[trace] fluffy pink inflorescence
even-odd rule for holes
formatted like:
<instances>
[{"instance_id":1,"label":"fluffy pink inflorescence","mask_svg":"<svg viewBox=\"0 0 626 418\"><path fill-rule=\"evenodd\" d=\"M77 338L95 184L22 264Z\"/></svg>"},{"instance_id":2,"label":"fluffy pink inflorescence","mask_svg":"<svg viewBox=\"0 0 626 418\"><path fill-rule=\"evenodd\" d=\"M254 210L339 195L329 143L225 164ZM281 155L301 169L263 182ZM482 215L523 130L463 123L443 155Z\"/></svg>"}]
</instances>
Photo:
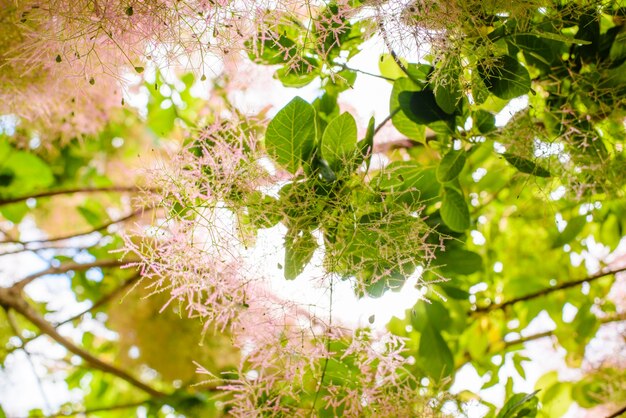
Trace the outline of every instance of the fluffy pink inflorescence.
<instances>
[{"instance_id":1,"label":"fluffy pink inflorescence","mask_svg":"<svg viewBox=\"0 0 626 418\"><path fill-rule=\"evenodd\" d=\"M219 121L199 131L195 140L169 159L167 164L150 172L151 183L158 192L147 195L147 204L159 208L159 217L148 227L140 227L135 237L126 236L126 251L139 260L135 265L140 268L145 283L155 291L167 291L173 301L182 302L189 316L200 318L206 325L205 330L229 331L242 357L237 379L222 381L222 389L232 394L230 414L236 416L309 416L311 411L325 406L345 416L400 416L421 406L414 379L404 369L408 361L403 355L404 345L401 339L386 333L379 335L366 330L347 330L329 316L318 316L316 309L279 297L273 293L270 279L259 265L266 261L253 257L254 234L245 233L246 206L237 199L265 189L277 181L261 162L253 129L241 129L256 122L245 120L228 122ZM322 277L318 281L332 287L333 282Z\"/></svg>"}]
</instances>

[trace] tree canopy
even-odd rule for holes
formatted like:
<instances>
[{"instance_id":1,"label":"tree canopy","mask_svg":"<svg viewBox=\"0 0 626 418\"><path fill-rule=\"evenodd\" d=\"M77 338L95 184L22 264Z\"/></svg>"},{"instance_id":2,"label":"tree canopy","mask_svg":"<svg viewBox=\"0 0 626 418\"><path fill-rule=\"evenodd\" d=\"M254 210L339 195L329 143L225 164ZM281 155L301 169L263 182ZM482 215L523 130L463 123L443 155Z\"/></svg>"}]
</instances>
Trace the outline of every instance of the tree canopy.
<instances>
[{"instance_id":1,"label":"tree canopy","mask_svg":"<svg viewBox=\"0 0 626 418\"><path fill-rule=\"evenodd\" d=\"M618 417L626 411L625 321L626 219L626 3L619 1L382 1L340 0L312 2L113 0L0 0L0 354L5 382L30 372L29 399L8 399L11 388L0 389L0 417L92 416L97 417L345 416L408 417L484 416L502 418L584 416ZM562 354L569 374L548 369L528 352L538 340ZM411 298L405 313L387 318L383 300L394 293ZM374 301L366 320L344 307L358 299ZM497 386L505 395L501 404L491 403L486 390ZM388 112L383 117L367 114L381 101ZM479 375L480 386L466 388L467 373ZM534 383L534 391L519 391L516 382ZM374 65L361 69L363 58Z\"/></svg>"}]
</instances>

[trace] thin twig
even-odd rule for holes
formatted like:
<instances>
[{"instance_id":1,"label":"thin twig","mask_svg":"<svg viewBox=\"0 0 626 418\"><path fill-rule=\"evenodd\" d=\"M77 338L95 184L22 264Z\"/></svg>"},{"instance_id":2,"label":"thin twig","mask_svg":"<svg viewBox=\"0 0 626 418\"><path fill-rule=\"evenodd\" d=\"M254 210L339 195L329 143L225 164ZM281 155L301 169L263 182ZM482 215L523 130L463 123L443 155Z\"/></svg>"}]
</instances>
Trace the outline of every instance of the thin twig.
<instances>
[{"instance_id":1,"label":"thin twig","mask_svg":"<svg viewBox=\"0 0 626 418\"><path fill-rule=\"evenodd\" d=\"M62 274L71 271L84 271L93 268L103 268L120 267L133 262L135 260L127 260L123 261L115 259L109 259L107 260L99 260L89 263L83 263L69 262L56 267L52 267L30 275L25 277L14 284L11 288L18 290L22 290L26 285L39 278L47 275Z\"/></svg>"},{"instance_id":2,"label":"thin twig","mask_svg":"<svg viewBox=\"0 0 626 418\"><path fill-rule=\"evenodd\" d=\"M25 201L29 199L34 199L62 195L67 195L81 193L93 193L116 192L138 192L142 190L134 186L110 186L108 187L89 187L58 190L49 190L28 195L4 199L0 199L0 206Z\"/></svg>"},{"instance_id":3,"label":"thin twig","mask_svg":"<svg viewBox=\"0 0 626 418\"><path fill-rule=\"evenodd\" d=\"M395 79L378 74L371 73L363 70L352 68L344 64L339 64L339 66L345 70L351 71L359 73L373 77L382 79L393 82Z\"/></svg>"},{"instance_id":4,"label":"thin twig","mask_svg":"<svg viewBox=\"0 0 626 418\"><path fill-rule=\"evenodd\" d=\"M376 134L381 130L383 126L393 118L393 116L397 114L401 109L399 106L398 108L394 109L374 130L374 134Z\"/></svg>"},{"instance_id":5,"label":"thin twig","mask_svg":"<svg viewBox=\"0 0 626 418\"><path fill-rule=\"evenodd\" d=\"M145 404L153 401L151 398L140 401L124 404L116 405L87 409L79 411L62 412L60 411L50 415L29 415L30 418L46 418L69 417L79 415L88 415L99 412L105 412L112 411L135 408L141 406Z\"/></svg>"},{"instance_id":6,"label":"thin twig","mask_svg":"<svg viewBox=\"0 0 626 418\"><path fill-rule=\"evenodd\" d=\"M625 414L626 414L626 405L623 406L623 407L610 415L609 415L605 418L617 418Z\"/></svg>"},{"instance_id":7,"label":"thin twig","mask_svg":"<svg viewBox=\"0 0 626 418\"><path fill-rule=\"evenodd\" d=\"M592 282L606 276L612 275L621 272L626 271L626 267L623 267L615 269L602 270L598 273L575 281L565 282L557 286L543 289L539 291L498 304L492 304L478 308L472 313L487 313L496 310L500 310L516 303L526 301L547 295L554 292L577 286L585 282Z\"/></svg>"},{"instance_id":8,"label":"thin twig","mask_svg":"<svg viewBox=\"0 0 626 418\"><path fill-rule=\"evenodd\" d=\"M528 342L544 338L554 336L554 329L549 331L542 332L540 333L534 334L511 341L505 342L505 349ZM599 320L602 325L608 324L610 323L626 321L626 314L622 314L618 315L612 315L605 318L600 318Z\"/></svg>"},{"instance_id":9,"label":"thin twig","mask_svg":"<svg viewBox=\"0 0 626 418\"><path fill-rule=\"evenodd\" d=\"M31 244L39 244L62 241L87 235L107 229L109 226L124 222L142 214L147 208L142 208L116 220L112 220L86 231L56 237L26 241L14 240L15 239L1 241L0 244L20 244L24 246L27 246Z\"/></svg>"}]
</instances>

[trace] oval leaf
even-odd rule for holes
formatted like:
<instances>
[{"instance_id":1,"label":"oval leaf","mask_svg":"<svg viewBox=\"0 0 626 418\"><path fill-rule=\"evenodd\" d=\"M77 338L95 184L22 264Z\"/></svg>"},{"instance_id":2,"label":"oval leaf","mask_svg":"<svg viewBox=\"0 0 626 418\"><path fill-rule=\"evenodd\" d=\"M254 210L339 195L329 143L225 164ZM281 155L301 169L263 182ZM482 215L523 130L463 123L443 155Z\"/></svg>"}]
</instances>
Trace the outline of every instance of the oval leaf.
<instances>
[{"instance_id":1,"label":"oval leaf","mask_svg":"<svg viewBox=\"0 0 626 418\"><path fill-rule=\"evenodd\" d=\"M462 232L469 228L470 224L470 216L467 204L462 194L454 188L446 187L444 189L444 195L440 211L441 216L445 224L452 230L458 232Z\"/></svg>"},{"instance_id":2,"label":"oval leaf","mask_svg":"<svg viewBox=\"0 0 626 418\"><path fill-rule=\"evenodd\" d=\"M520 172L533 175L539 177L550 177L551 173L547 170L537 165L530 160L508 153L503 153L503 157Z\"/></svg>"},{"instance_id":3,"label":"oval leaf","mask_svg":"<svg viewBox=\"0 0 626 418\"><path fill-rule=\"evenodd\" d=\"M450 150L442 159L438 166L436 174L437 176L437 180L441 183L449 182L457 178L464 166L466 161L465 152L464 150Z\"/></svg>"},{"instance_id":4,"label":"oval leaf","mask_svg":"<svg viewBox=\"0 0 626 418\"><path fill-rule=\"evenodd\" d=\"M357 137L357 128L355 120L351 114L346 112L335 118L330 122L324 132L322 139L321 152L323 157L334 171L338 170L354 157L356 149Z\"/></svg>"},{"instance_id":5,"label":"oval leaf","mask_svg":"<svg viewBox=\"0 0 626 418\"><path fill-rule=\"evenodd\" d=\"M500 98L507 100L526 94L530 90L531 82L529 74L525 67L522 66L517 59L506 55L495 59L483 60L479 63L478 68L479 73L487 89L494 95Z\"/></svg>"},{"instance_id":6,"label":"oval leaf","mask_svg":"<svg viewBox=\"0 0 626 418\"><path fill-rule=\"evenodd\" d=\"M305 160L306 162L311 155L315 141L315 112L312 106L300 97L296 97L277 113L273 120L269 123L265 137L265 143L268 153L277 162L291 173L295 173Z\"/></svg>"},{"instance_id":7,"label":"oval leaf","mask_svg":"<svg viewBox=\"0 0 626 418\"><path fill-rule=\"evenodd\" d=\"M400 102L400 94L404 92L413 92L420 91L421 87L411 80L407 78L400 78L394 82L390 100L390 113L393 114L392 119L392 123L397 130L411 139L423 142L424 140L425 130L424 126L417 123L410 118L410 112L407 114L404 109L410 109L410 97L401 96L405 99L403 103Z\"/></svg>"}]
</instances>

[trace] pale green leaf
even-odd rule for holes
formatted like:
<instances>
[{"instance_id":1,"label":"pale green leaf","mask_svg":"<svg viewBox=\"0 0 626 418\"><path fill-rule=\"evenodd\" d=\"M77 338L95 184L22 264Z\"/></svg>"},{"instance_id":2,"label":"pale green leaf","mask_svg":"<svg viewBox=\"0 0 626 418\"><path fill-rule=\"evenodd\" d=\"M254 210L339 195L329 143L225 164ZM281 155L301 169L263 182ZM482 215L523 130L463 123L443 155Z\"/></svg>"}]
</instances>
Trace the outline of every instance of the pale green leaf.
<instances>
[{"instance_id":1,"label":"pale green leaf","mask_svg":"<svg viewBox=\"0 0 626 418\"><path fill-rule=\"evenodd\" d=\"M453 231L462 232L469 228L470 224L470 216L468 207L464 197L458 190L450 187L444 187L444 195L440 211L444 223Z\"/></svg>"},{"instance_id":2,"label":"pale green leaf","mask_svg":"<svg viewBox=\"0 0 626 418\"><path fill-rule=\"evenodd\" d=\"M354 118L351 114L346 112L337 117L330 122L326 128L323 135L321 148L322 156L327 162L333 170L337 171L340 168L355 155L357 139L357 127Z\"/></svg>"},{"instance_id":3,"label":"pale green leaf","mask_svg":"<svg viewBox=\"0 0 626 418\"><path fill-rule=\"evenodd\" d=\"M462 150L450 150L441 160L437 169L437 180L441 183L447 183L457 178L465 165L466 160L465 151L461 149Z\"/></svg>"},{"instance_id":4,"label":"pale green leaf","mask_svg":"<svg viewBox=\"0 0 626 418\"><path fill-rule=\"evenodd\" d=\"M313 107L300 97L296 97L277 113L268 126L265 137L265 143L268 153L277 162L291 173L295 173L302 164L310 158L315 142L315 112Z\"/></svg>"}]
</instances>

